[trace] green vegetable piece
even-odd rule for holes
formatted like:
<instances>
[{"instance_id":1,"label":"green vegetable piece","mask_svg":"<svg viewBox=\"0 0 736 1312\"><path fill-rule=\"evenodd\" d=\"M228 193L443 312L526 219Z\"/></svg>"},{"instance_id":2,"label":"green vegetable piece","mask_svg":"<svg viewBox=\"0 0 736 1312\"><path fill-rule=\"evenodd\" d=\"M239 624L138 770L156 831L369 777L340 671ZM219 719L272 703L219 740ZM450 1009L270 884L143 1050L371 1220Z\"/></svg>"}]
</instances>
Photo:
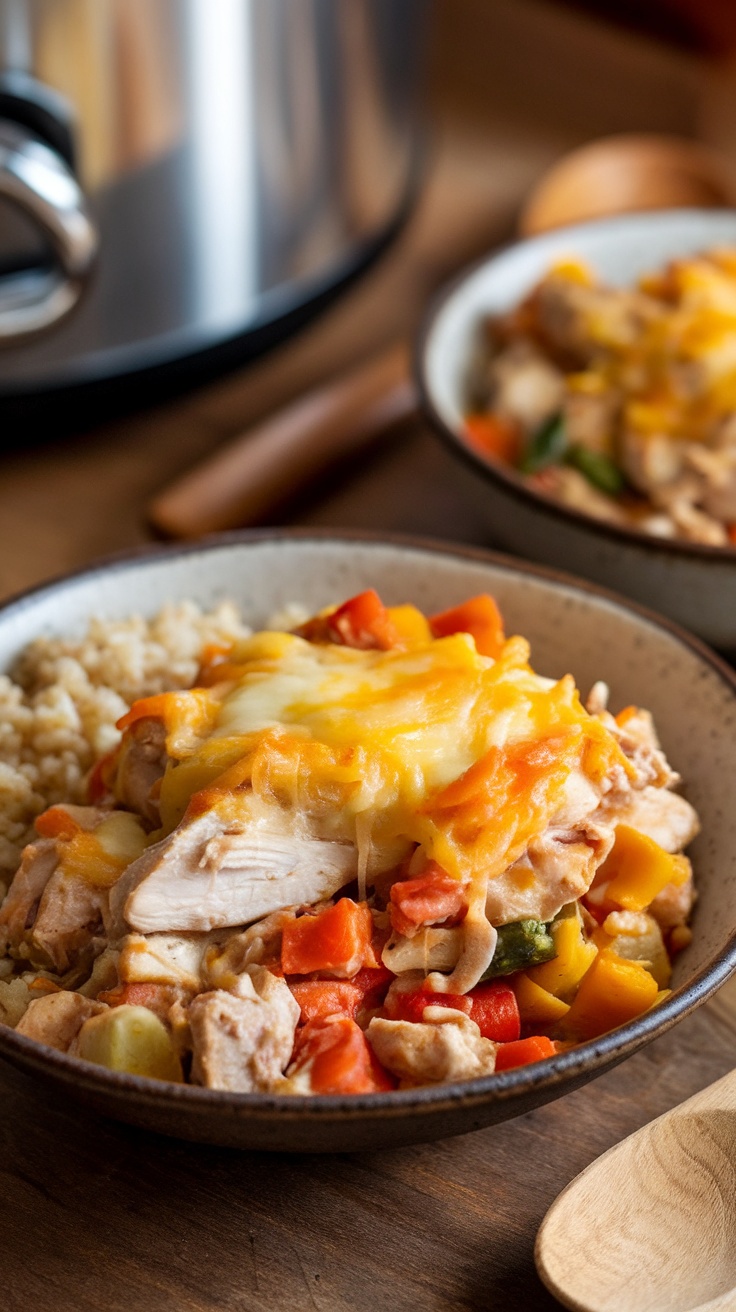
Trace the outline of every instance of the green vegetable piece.
<instances>
[{"instance_id":1,"label":"green vegetable piece","mask_svg":"<svg viewBox=\"0 0 736 1312\"><path fill-rule=\"evenodd\" d=\"M563 458L567 449L568 441L567 431L563 415L559 412L543 423L532 438L519 464L520 471L527 474L533 474L550 465L559 463Z\"/></svg>"},{"instance_id":2,"label":"green vegetable piece","mask_svg":"<svg viewBox=\"0 0 736 1312\"><path fill-rule=\"evenodd\" d=\"M610 457L579 444L573 444L567 451L564 458L567 464L577 469L595 488L612 497L618 496L624 490L625 480L621 471Z\"/></svg>"},{"instance_id":3,"label":"green vegetable piece","mask_svg":"<svg viewBox=\"0 0 736 1312\"><path fill-rule=\"evenodd\" d=\"M553 939L544 923L534 919L527 919L499 926L497 946L492 961L482 977L482 981L514 973L531 966L541 964L554 958L556 954L556 947Z\"/></svg>"}]
</instances>

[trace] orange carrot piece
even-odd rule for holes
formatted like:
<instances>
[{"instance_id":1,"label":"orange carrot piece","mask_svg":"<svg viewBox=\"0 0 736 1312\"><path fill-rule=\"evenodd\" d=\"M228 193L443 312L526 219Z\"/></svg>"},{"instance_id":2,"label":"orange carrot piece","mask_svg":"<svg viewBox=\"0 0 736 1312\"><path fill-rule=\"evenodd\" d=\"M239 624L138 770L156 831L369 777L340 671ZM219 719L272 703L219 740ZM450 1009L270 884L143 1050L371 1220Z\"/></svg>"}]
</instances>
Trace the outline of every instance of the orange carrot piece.
<instances>
[{"instance_id":1,"label":"orange carrot piece","mask_svg":"<svg viewBox=\"0 0 736 1312\"><path fill-rule=\"evenodd\" d=\"M477 651L482 655L497 658L501 652L505 641L503 622L497 603L489 594L480 594L457 606L430 617L429 622L433 637L439 638L462 632L468 633L474 638Z\"/></svg>"},{"instance_id":2,"label":"orange carrot piece","mask_svg":"<svg viewBox=\"0 0 736 1312\"><path fill-rule=\"evenodd\" d=\"M348 898L341 898L335 905L315 915L304 915L286 925L283 932L281 962L285 974L309 974L319 971L334 973L345 978L356 974L363 965L376 965L371 944L374 923L366 902L356 903Z\"/></svg>"},{"instance_id":3,"label":"orange carrot piece","mask_svg":"<svg viewBox=\"0 0 736 1312\"><path fill-rule=\"evenodd\" d=\"M452 877L435 862L431 860L424 871L416 878L395 883L390 889L390 913L392 926L398 933L407 934L421 925L442 922L458 916L467 909L467 898L465 885Z\"/></svg>"},{"instance_id":4,"label":"orange carrot piece","mask_svg":"<svg viewBox=\"0 0 736 1312\"><path fill-rule=\"evenodd\" d=\"M396 1086L394 1080L379 1064L362 1031L355 1021L346 1017L333 1016L326 1019L310 1021L298 1032L294 1058L294 1070L298 1072L308 1065L310 1069L310 1081L313 1092L324 1094L355 1094L385 1091Z\"/></svg>"},{"instance_id":5,"label":"orange carrot piece","mask_svg":"<svg viewBox=\"0 0 736 1312\"><path fill-rule=\"evenodd\" d=\"M35 827L38 834L42 837L71 839L81 832L81 827L62 806L53 806L36 818Z\"/></svg>"},{"instance_id":6,"label":"orange carrot piece","mask_svg":"<svg viewBox=\"0 0 736 1312\"><path fill-rule=\"evenodd\" d=\"M506 463L514 466L518 463L521 450L521 435L519 425L510 420L497 415L484 413L473 413L465 417L465 431L470 444L484 454L488 454Z\"/></svg>"},{"instance_id":7,"label":"orange carrot piece","mask_svg":"<svg viewBox=\"0 0 736 1312\"><path fill-rule=\"evenodd\" d=\"M362 991L349 981L319 980L301 980L289 983L290 990L299 1004L302 1023L323 1019L332 1015L354 1018L362 999Z\"/></svg>"},{"instance_id":8,"label":"orange carrot piece","mask_svg":"<svg viewBox=\"0 0 736 1312\"><path fill-rule=\"evenodd\" d=\"M533 1036L528 1038L501 1044L496 1053L496 1071L503 1071L541 1060L554 1055L557 1051L555 1043L545 1036Z\"/></svg>"}]
</instances>

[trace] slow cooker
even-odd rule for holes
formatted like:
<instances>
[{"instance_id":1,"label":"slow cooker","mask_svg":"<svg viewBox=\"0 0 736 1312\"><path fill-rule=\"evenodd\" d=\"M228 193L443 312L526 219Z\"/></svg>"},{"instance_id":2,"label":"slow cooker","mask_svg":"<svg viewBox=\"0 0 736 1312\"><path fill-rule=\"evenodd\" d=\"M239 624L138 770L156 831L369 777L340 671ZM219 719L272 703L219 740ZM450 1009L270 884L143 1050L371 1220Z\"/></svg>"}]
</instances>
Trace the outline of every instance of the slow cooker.
<instances>
[{"instance_id":1,"label":"slow cooker","mask_svg":"<svg viewBox=\"0 0 736 1312\"><path fill-rule=\"evenodd\" d=\"M429 0L0 0L0 418L89 411L96 417L124 401L180 386L251 357L301 324L378 252L402 218L416 179L420 140L417 89Z\"/></svg>"}]
</instances>

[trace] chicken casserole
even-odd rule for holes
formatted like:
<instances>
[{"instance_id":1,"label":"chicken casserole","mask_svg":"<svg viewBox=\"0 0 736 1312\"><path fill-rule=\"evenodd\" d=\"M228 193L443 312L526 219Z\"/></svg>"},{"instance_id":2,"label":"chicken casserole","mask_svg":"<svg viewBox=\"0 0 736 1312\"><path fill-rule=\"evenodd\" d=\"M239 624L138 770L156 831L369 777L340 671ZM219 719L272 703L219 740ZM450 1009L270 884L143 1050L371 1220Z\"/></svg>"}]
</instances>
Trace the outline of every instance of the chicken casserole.
<instances>
[{"instance_id":1,"label":"chicken casserole","mask_svg":"<svg viewBox=\"0 0 736 1312\"><path fill-rule=\"evenodd\" d=\"M604 685L595 685L584 707L571 676L551 681L534 672L524 638L506 636L493 598L482 596L428 619L411 605L386 608L371 590L288 631L242 632L205 645L192 686L158 691L134 701L119 722L123 737L92 767L85 804L57 801L40 815L0 910L0 1017L29 1037L115 1069L239 1092L356 1093L466 1079L532 1061L613 1028L650 1008L668 989L671 957L686 944L694 892L690 864L682 852L699 826L657 741L650 715L632 706L611 715Z\"/></svg>"},{"instance_id":2,"label":"chicken casserole","mask_svg":"<svg viewBox=\"0 0 736 1312\"><path fill-rule=\"evenodd\" d=\"M635 286L621 288L603 284L588 265L572 256L553 265L515 309L487 321L482 355L472 373L465 437L475 449L516 468L536 491L610 524L637 529L655 537L725 548L736 546L736 249L720 247L669 264L640 278Z\"/></svg>"}]
</instances>

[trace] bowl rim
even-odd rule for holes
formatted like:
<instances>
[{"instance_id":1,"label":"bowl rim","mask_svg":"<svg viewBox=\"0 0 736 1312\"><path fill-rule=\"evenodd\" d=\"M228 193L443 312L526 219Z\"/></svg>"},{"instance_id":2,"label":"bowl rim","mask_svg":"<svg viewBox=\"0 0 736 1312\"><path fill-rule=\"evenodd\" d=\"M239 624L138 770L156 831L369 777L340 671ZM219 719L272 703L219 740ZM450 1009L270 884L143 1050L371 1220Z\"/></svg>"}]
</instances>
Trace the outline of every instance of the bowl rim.
<instances>
[{"instance_id":1,"label":"bowl rim","mask_svg":"<svg viewBox=\"0 0 736 1312\"><path fill-rule=\"evenodd\" d=\"M192 1113L212 1112L255 1120L325 1122L334 1118L356 1121L368 1115L399 1119L410 1111L426 1115L510 1100L518 1096L562 1092L568 1081L574 1087L575 1077L588 1078L626 1058L641 1046L660 1036L710 997L736 969L736 927L722 946L691 979L651 1010L602 1036L530 1065L459 1082L357 1095L318 1095L235 1093L116 1072L58 1051L0 1024L0 1055L43 1076L53 1074L93 1095L134 1095L137 1105L178 1107ZM672 621L610 590L556 569L523 561L495 551L416 535L353 530L294 527L253 529L213 535L196 542L142 547L113 554L14 594L0 604L0 624L71 584L134 568L235 547L269 542L321 542L405 549L493 566L510 575L524 575L590 595L651 624L689 649L722 680L736 700L736 670L705 644Z\"/></svg>"},{"instance_id":2,"label":"bowl rim","mask_svg":"<svg viewBox=\"0 0 736 1312\"><path fill-rule=\"evenodd\" d=\"M462 288L482 270L516 250L545 244L548 238L611 229L613 237L618 229L646 222L653 224L664 216L697 216L702 218L729 215L736 221L736 207L700 208L680 207L657 210L648 210L588 220L575 224L564 225L538 234L513 238L466 266L431 298L415 336L412 357L412 370L422 409L432 428L456 457L460 457L471 469L515 499L530 506L540 514L608 538L614 543L668 558L694 558L733 567L736 559L736 543L719 546L676 539L660 538L633 527L611 523L564 504L530 486L516 470L475 449L460 430L446 421L435 402L431 372L428 362L431 339L443 310Z\"/></svg>"}]
</instances>

